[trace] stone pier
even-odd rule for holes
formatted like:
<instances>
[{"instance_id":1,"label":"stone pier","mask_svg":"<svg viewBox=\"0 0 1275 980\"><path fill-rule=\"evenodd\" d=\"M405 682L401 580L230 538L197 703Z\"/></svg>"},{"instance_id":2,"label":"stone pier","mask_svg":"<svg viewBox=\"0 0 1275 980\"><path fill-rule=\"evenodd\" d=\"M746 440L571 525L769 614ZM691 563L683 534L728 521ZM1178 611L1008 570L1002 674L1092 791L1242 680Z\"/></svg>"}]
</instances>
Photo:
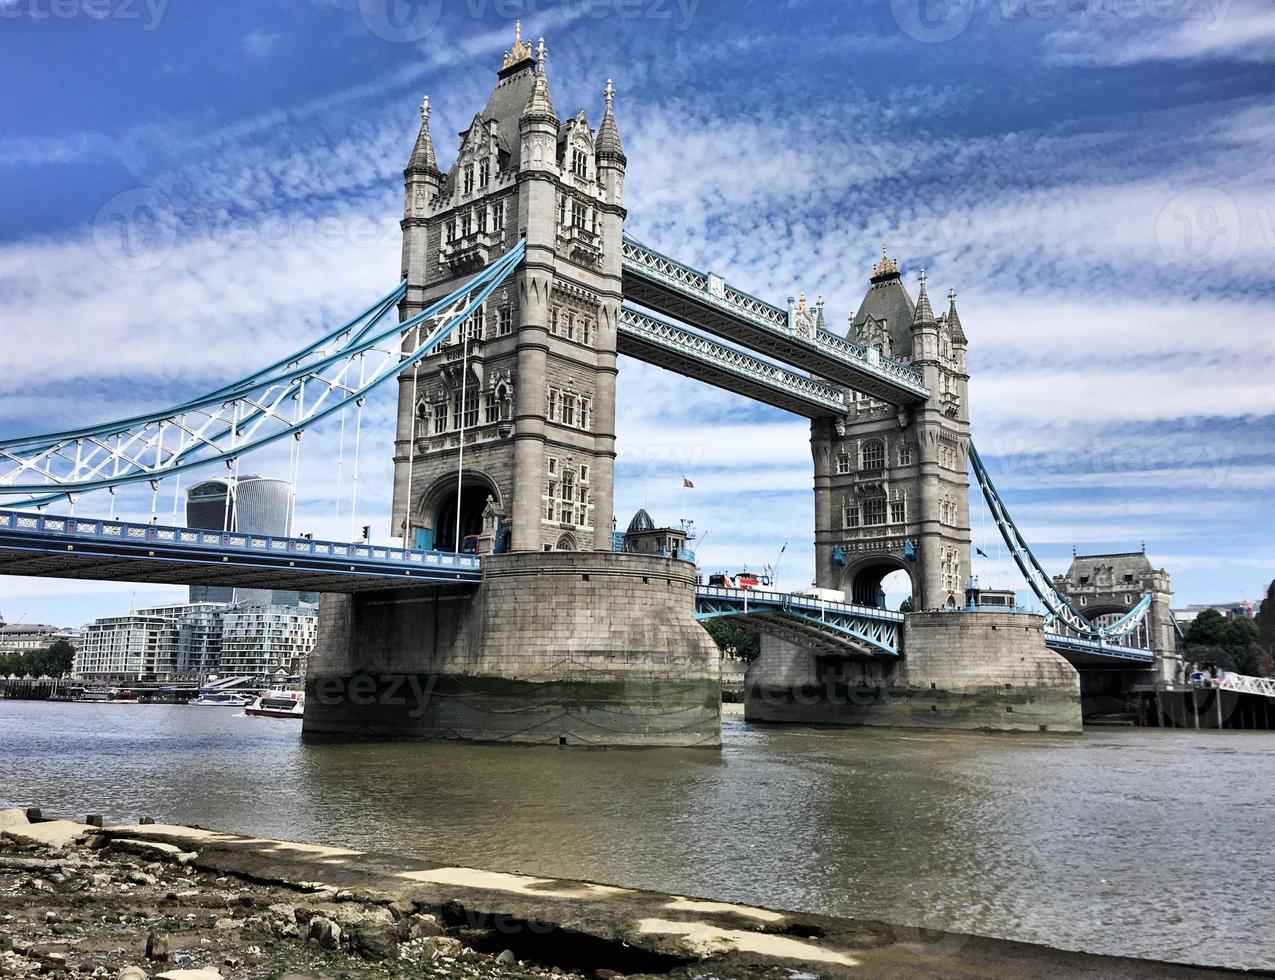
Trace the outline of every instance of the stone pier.
<instances>
[{"instance_id":1,"label":"stone pier","mask_svg":"<svg viewBox=\"0 0 1275 980\"><path fill-rule=\"evenodd\" d=\"M1045 647L1043 618L1034 614L982 611L971 613L916 613L906 617L904 654L897 660L852 658L822 655L771 635L763 634L761 655L749 669L746 687L745 713L748 721L789 723L1007 731L1081 732L1081 697L1079 675L1065 659Z\"/></svg>"},{"instance_id":2,"label":"stone pier","mask_svg":"<svg viewBox=\"0 0 1275 980\"><path fill-rule=\"evenodd\" d=\"M611 746L720 746L720 667L717 646L694 620L694 572L691 564L657 557L603 552L544 552L484 556L484 580L479 588L426 587L350 596L323 596L318 645L310 659L304 732L309 736L458 738L464 740Z\"/></svg>"}]
</instances>

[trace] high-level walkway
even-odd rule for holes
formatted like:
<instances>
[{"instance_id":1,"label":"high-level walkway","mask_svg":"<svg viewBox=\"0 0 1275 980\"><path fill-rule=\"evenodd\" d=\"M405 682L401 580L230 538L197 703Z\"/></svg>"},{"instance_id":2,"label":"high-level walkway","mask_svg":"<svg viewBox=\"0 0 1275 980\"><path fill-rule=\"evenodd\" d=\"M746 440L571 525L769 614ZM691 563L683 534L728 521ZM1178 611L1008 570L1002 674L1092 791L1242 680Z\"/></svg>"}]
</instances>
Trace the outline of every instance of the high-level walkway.
<instances>
[{"instance_id":1,"label":"high-level walkway","mask_svg":"<svg viewBox=\"0 0 1275 980\"><path fill-rule=\"evenodd\" d=\"M888 403L904 405L925 401L930 395L918 370L880 355L875 350L840 337L826 330L817 330L810 337L793 330L788 312L734 287L713 274L696 270L626 236L623 245L623 286L625 299L752 349L834 383Z\"/></svg>"}]
</instances>

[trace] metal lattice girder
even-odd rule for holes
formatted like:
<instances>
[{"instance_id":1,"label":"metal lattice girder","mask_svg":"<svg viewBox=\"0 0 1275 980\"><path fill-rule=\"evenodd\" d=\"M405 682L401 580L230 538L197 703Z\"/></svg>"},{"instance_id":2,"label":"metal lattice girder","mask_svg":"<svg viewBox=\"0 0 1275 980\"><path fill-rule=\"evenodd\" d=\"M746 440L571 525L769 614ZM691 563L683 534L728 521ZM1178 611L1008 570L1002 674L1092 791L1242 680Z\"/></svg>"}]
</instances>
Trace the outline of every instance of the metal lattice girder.
<instances>
[{"instance_id":1,"label":"metal lattice girder","mask_svg":"<svg viewBox=\"0 0 1275 980\"><path fill-rule=\"evenodd\" d=\"M696 588L696 618L701 621L729 617L745 621L762 629L783 634L832 653L861 656L897 656L900 649L900 633L904 619L903 615L878 608L781 593L708 586Z\"/></svg>"},{"instance_id":2,"label":"metal lattice girder","mask_svg":"<svg viewBox=\"0 0 1275 980\"><path fill-rule=\"evenodd\" d=\"M1228 671L1222 673L1216 684L1217 689L1227 690L1275 699L1275 679L1237 674Z\"/></svg>"},{"instance_id":3,"label":"metal lattice girder","mask_svg":"<svg viewBox=\"0 0 1275 980\"><path fill-rule=\"evenodd\" d=\"M81 493L149 481L155 487L163 477L219 461L230 463L246 453L288 438L299 438L309 428L353 405L361 405L368 394L429 354L480 307L521 261L526 245L520 240L512 250L464 285L407 321L378 328L378 321L391 311L403 287L379 301L364 315L293 356L227 387L162 411L67 433L0 441L0 495L27 495L21 505L42 505Z\"/></svg>"},{"instance_id":4,"label":"metal lattice girder","mask_svg":"<svg viewBox=\"0 0 1275 980\"><path fill-rule=\"evenodd\" d=\"M1055 631L1046 630L1045 641L1047 647L1060 653L1070 660L1088 664L1099 664L1130 663L1146 665L1153 664L1157 655L1152 651L1108 642L1101 638L1082 638Z\"/></svg>"},{"instance_id":5,"label":"metal lattice girder","mask_svg":"<svg viewBox=\"0 0 1275 980\"><path fill-rule=\"evenodd\" d=\"M906 405L928 400L929 394L919 370L880 355L876 351L819 329L810 337L794 330L786 311L731 286L715 276L691 268L626 236L623 242L623 286L625 298L827 380L887 403Z\"/></svg>"},{"instance_id":6,"label":"metal lattice girder","mask_svg":"<svg viewBox=\"0 0 1275 980\"><path fill-rule=\"evenodd\" d=\"M847 408L842 389L790 371L660 319L624 307L621 312L617 343L619 352L646 362L796 414L812 418L845 415Z\"/></svg>"},{"instance_id":7,"label":"metal lattice girder","mask_svg":"<svg viewBox=\"0 0 1275 980\"><path fill-rule=\"evenodd\" d=\"M1029 586L1048 612L1047 624L1074 632L1077 636L1087 638L1114 639L1122 637L1133 631L1147 614L1152 600L1149 594L1128 614L1115 624L1105 629L1096 625L1086 618L1057 586L1041 566L1007 511L972 441L969 445L969 459L994 521L1014 560Z\"/></svg>"}]
</instances>

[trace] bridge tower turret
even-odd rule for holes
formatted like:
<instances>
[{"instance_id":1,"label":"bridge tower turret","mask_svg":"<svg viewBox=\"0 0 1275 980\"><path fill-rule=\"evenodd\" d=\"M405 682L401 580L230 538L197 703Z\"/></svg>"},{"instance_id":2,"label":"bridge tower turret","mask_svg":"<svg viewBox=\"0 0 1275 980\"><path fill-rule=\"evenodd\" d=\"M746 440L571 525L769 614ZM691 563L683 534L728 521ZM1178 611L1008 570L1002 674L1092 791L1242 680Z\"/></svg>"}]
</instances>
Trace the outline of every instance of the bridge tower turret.
<instances>
[{"instance_id":1,"label":"bridge tower turret","mask_svg":"<svg viewBox=\"0 0 1275 980\"><path fill-rule=\"evenodd\" d=\"M546 72L547 49L523 42L520 25L486 106L461 135L456 161L446 174L438 166L429 132L428 105L408 170L403 273L409 287L400 312L405 319L457 287L524 238L527 256L512 278L494 293L483 311L417 367L401 375L395 465L393 532L415 546L451 550L459 540L480 533L488 497L498 505L502 527L487 537L498 551L609 550L613 494L616 332L621 296L624 156L613 109L614 90L608 83L603 123L596 137L583 110L567 121L557 117Z\"/></svg>"},{"instance_id":2,"label":"bridge tower turret","mask_svg":"<svg viewBox=\"0 0 1275 980\"><path fill-rule=\"evenodd\" d=\"M928 401L907 406L888 405L848 391L850 410L843 424L817 420L811 425L816 477L816 580L821 587L844 590L852 601L873 605L883 601L882 580L893 571L905 570L911 578L914 609L934 609L963 604L963 588L970 569L970 546L967 459L969 439L967 340L956 312L954 291L946 315L934 316L923 271L919 278L919 291L915 304L904 287L897 262L886 251L872 271L869 290L852 320L851 339L872 349L873 356L905 362L920 370L931 393Z\"/></svg>"}]
</instances>

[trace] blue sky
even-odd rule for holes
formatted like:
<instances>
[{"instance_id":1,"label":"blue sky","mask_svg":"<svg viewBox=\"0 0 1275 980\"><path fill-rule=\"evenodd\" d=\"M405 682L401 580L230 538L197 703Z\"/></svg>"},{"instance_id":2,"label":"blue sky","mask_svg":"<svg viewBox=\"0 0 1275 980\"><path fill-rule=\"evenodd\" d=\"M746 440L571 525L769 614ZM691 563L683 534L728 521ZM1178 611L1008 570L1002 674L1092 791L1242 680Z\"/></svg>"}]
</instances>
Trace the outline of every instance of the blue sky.
<instances>
[{"instance_id":1,"label":"blue sky","mask_svg":"<svg viewBox=\"0 0 1275 980\"><path fill-rule=\"evenodd\" d=\"M1072 551L1146 550L1173 574L1178 603L1256 598L1275 574L1275 405L1272 259L1275 255L1275 13L1267 0L836 0L418 0L0 0L0 47L10 94L0 105L0 319L7 369L0 380L0 435L47 431L170 403L262 365L387 291L397 278L401 177L427 93L443 166L451 164L456 134L483 105L517 19L549 45L549 79L560 114L584 107L596 126L610 77L629 163L630 233L777 302L801 292L826 295L834 327L854 313L883 240L913 283L924 266L936 296L955 286L970 347L973 432L1009 506L1048 569L1063 571ZM659 520L695 519L705 570L770 563L787 541L780 584L804 586L812 573L811 471L805 422L626 360L620 378L618 517L646 505ZM0 579L0 610L11 619L76 624L133 602L133 587ZM370 407L358 520L388 534L391 395ZM336 516L329 462L314 451L302 461L300 524L322 536L344 537L350 515ZM978 509L972 522L985 584L1018 585ZM163 218L156 228L131 227L127 253L109 216L141 203ZM180 596L171 589L136 589L138 605ZM123 498L121 512L148 514L149 499Z\"/></svg>"}]
</instances>

